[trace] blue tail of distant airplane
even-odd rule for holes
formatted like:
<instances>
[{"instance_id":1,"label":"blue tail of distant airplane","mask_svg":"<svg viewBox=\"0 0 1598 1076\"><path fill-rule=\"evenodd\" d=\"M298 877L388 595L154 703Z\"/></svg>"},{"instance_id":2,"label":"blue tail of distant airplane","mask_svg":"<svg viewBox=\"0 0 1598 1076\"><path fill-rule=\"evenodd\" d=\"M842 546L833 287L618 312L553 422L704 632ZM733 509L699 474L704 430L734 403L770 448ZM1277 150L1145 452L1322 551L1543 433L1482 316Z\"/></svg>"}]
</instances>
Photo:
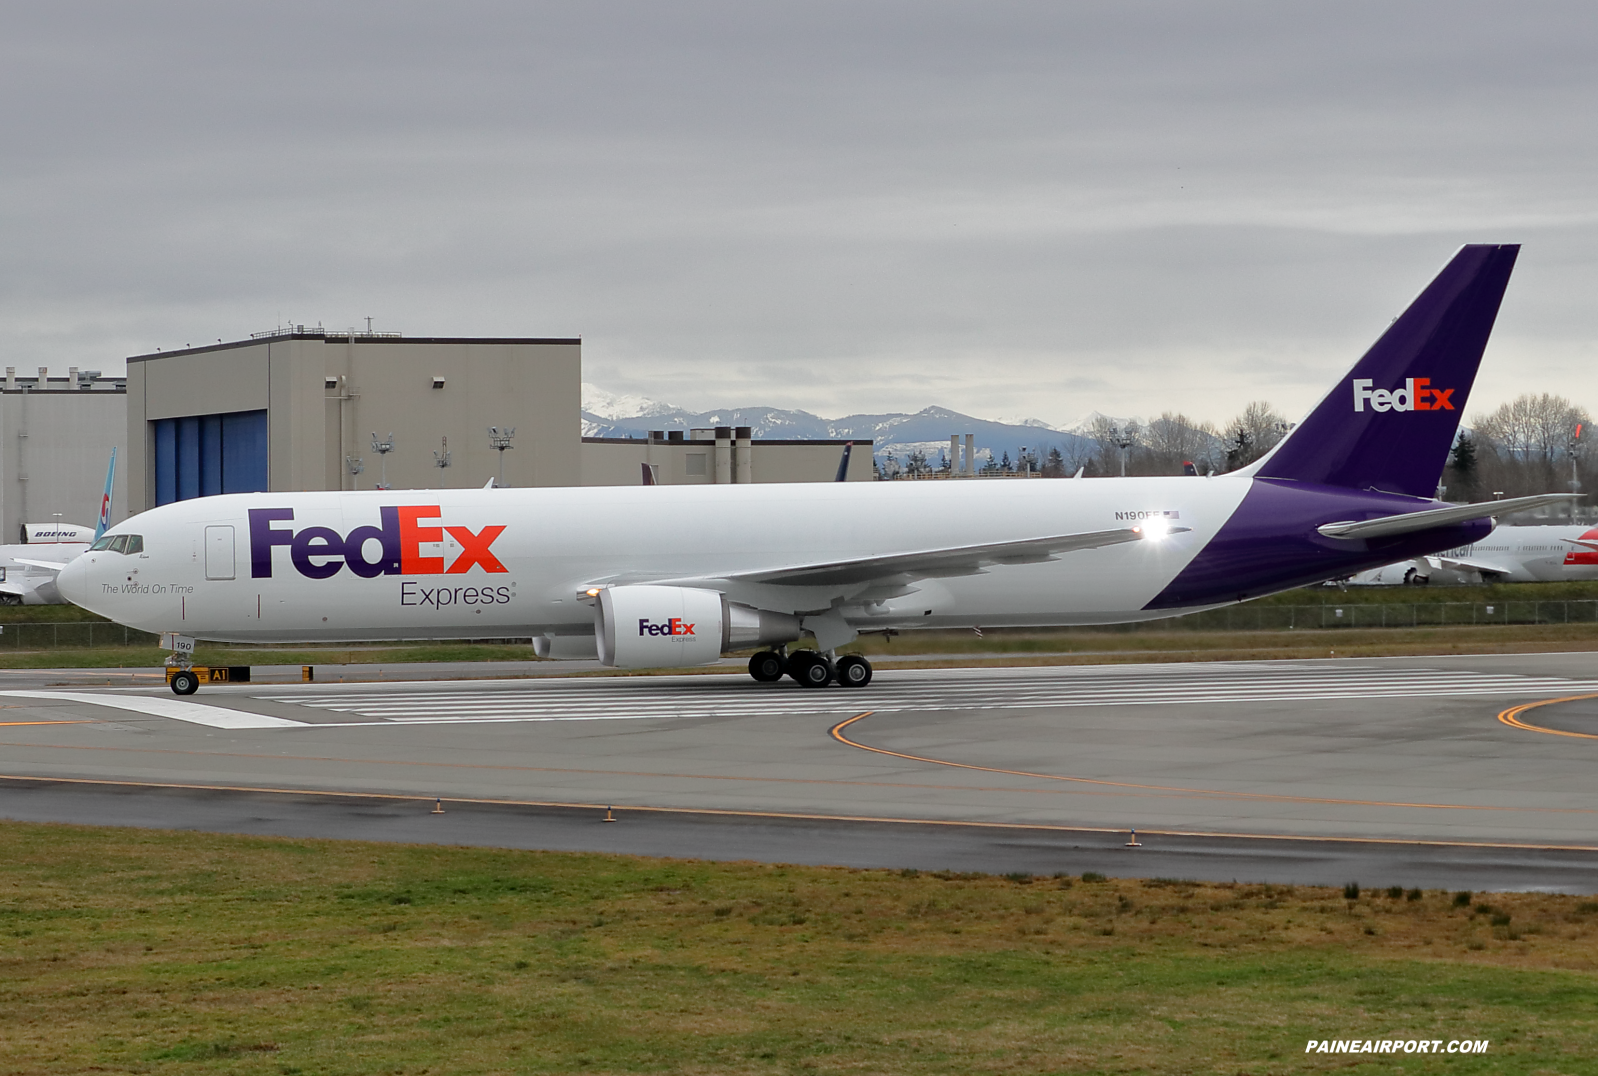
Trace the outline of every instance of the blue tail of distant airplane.
<instances>
[{"instance_id":1,"label":"blue tail of distant airplane","mask_svg":"<svg viewBox=\"0 0 1598 1076\"><path fill-rule=\"evenodd\" d=\"M846 482L847 478L853 442L845 442L841 459L835 479L836 482Z\"/></svg>"},{"instance_id":2,"label":"blue tail of distant airplane","mask_svg":"<svg viewBox=\"0 0 1598 1076\"><path fill-rule=\"evenodd\" d=\"M111 503L116 462L116 449L113 445L111 452L107 475L94 536L97 541L101 537L110 525Z\"/></svg>"}]
</instances>

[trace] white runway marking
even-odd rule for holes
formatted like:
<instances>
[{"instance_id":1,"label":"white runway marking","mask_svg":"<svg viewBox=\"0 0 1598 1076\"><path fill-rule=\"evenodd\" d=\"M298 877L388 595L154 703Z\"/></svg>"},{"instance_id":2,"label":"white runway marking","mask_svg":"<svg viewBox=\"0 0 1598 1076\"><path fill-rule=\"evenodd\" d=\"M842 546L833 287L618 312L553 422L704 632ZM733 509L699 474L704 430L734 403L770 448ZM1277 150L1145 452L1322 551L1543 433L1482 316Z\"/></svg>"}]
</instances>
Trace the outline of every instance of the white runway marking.
<instances>
[{"instance_id":1,"label":"white runway marking","mask_svg":"<svg viewBox=\"0 0 1598 1076\"><path fill-rule=\"evenodd\" d=\"M1102 666L1061 669L955 670L881 675L865 690L805 689L793 684L763 685L732 677L697 677L515 681L493 686L418 687L410 684L385 690L354 688L326 693L259 696L263 700L388 723L596 720L847 714L869 709L879 713L912 710L995 710L1040 707L1134 706L1491 695L1575 694L1598 691L1598 681L1440 670L1231 664L1210 666Z\"/></svg>"},{"instance_id":2,"label":"white runway marking","mask_svg":"<svg viewBox=\"0 0 1598 1076\"><path fill-rule=\"evenodd\" d=\"M28 698L59 702L70 702L108 707L225 729L304 727L302 722L162 697L46 691L0 691L0 696Z\"/></svg>"}]
</instances>

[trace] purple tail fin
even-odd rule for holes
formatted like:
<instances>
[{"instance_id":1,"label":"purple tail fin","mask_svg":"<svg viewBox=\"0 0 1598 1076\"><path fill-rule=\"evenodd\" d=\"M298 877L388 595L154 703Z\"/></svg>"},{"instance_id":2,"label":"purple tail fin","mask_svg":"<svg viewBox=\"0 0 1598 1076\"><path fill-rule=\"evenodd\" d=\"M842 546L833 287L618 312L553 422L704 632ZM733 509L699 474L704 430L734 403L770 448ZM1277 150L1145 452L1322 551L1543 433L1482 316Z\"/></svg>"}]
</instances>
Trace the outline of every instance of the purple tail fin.
<instances>
[{"instance_id":1,"label":"purple tail fin","mask_svg":"<svg viewBox=\"0 0 1598 1076\"><path fill-rule=\"evenodd\" d=\"M1303 422L1258 465L1255 476L1427 497L1433 496L1453 441L1519 249L1518 245L1466 245L1459 252Z\"/></svg>"}]
</instances>

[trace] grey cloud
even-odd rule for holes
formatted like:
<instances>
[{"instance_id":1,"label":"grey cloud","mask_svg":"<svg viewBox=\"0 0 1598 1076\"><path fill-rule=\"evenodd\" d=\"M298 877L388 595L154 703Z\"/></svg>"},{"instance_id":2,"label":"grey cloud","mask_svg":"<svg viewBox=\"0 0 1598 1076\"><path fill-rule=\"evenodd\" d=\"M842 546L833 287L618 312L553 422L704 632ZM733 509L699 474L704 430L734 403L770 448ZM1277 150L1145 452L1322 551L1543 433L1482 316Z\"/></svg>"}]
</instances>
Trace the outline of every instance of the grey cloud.
<instances>
[{"instance_id":1,"label":"grey cloud","mask_svg":"<svg viewBox=\"0 0 1598 1076\"><path fill-rule=\"evenodd\" d=\"M1122 414L1177 408L1222 419L1242 400L1267 395L1287 411L1308 406L1461 241L1527 242L1477 401L1530 387L1598 398L1598 374L1573 359L1591 338L1585 303L1597 283L1592 42L1598 19L1587 4L825 4L119 4L8 5L0 45L0 349L7 364L114 368L124 354L256 331L284 318L346 326L368 315L410 333L584 334L589 380L698 407L769 404L833 414L941 406L1061 420L1095 409Z\"/></svg>"}]
</instances>

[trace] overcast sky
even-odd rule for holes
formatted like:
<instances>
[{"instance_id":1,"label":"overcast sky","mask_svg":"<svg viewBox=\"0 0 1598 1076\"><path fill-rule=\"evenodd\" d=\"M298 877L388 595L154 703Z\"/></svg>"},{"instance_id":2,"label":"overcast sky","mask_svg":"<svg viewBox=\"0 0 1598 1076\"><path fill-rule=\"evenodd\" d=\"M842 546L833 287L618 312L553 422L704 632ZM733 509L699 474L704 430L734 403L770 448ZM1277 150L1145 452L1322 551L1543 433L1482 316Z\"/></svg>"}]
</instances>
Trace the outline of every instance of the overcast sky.
<instances>
[{"instance_id":1,"label":"overcast sky","mask_svg":"<svg viewBox=\"0 0 1598 1076\"><path fill-rule=\"evenodd\" d=\"M1525 243L1472 404L1489 406L1524 390L1562 392L1598 410L1598 5L1579 3L961 3L402 3L6 3L0 9L0 365L120 369L125 355L243 336L287 322L363 325L415 335L583 336L586 380L690 407L771 404L835 415L942 405L981 415L1070 422L1093 410L1124 416L1173 409L1220 421L1260 397L1295 415L1312 404L1463 241Z\"/></svg>"}]
</instances>

